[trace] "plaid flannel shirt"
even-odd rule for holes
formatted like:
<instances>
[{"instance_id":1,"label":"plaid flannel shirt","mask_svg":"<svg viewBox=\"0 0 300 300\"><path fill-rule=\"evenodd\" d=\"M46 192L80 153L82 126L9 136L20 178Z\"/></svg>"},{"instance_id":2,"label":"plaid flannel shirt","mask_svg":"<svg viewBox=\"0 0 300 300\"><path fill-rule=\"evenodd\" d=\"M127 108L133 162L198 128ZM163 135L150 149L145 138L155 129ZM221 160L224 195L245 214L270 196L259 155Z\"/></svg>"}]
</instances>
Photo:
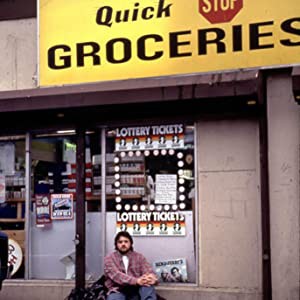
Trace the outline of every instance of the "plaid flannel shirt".
<instances>
[{"instance_id":1,"label":"plaid flannel shirt","mask_svg":"<svg viewBox=\"0 0 300 300\"><path fill-rule=\"evenodd\" d=\"M105 284L108 289L108 294L112 292L118 292L121 287L132 285L137 285L137 279L141 276L146 273L154 273L151 266L143 255L139 253L134 251L130 251L126 254L129 259L128 271L126 275L125 267L122 258L122 256L117 250L104 258L104 272L106 279Z\"/></svg>"}]
</instances>

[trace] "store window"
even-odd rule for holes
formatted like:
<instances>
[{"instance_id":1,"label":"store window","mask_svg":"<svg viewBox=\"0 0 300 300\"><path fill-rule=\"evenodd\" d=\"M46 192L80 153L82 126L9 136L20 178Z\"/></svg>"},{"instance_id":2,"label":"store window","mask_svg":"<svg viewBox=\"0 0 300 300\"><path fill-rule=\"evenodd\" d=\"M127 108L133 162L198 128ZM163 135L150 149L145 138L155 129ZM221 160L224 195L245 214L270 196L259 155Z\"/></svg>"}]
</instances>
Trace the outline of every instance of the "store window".
<instances>
[{"instance_id":1,"label":"store window","mask_svg":"<svg viewBox=\"0 0 300 300\"><path fill-rule=\"evenodd\" d=\"M116 232L125 230L134 236L134 245L138 251L143 252L152 264L161 282L171 283L196 282L196 260L195 247L196 243L195 220L195 174L194 167L195 163L194 146L194 125L180 124L127 126L111 128L107 131L106 185L107 229L107 249L113 251L113 238Z\"/></svg>"},{"instance_id":2,"label":"store window","mask_svg":"<svg viewBox=\"0 0 300 300\"><path fill-rule=\"evenodd\" d=\"M31 227L30 268L30 278L37 279L74 279L75 263L75 245L73 241L75 236L75 216L76 194L76 137L73 131L68 132L66 130L63 136L61 132L55 132L44 135L39 135L32 138L31 149L32 183Z\"/></svg>"},{"instance_id":3,"label":"store window","mask_svg":"<svg viewBox=\"0 0 300 300\"><path fill-rule=\"evenodd\" d=\"M31 230L31 257L30 278L37 279L75 279L75 251L76 205L76 166L77 136L74 131L60 131L45 135L39 135L32 139L31 147L32 175L32 193ZM102 243L101 230L102 215L101 208L101 135L97 130L86 131L85 140L85 180L86 222L86 279L96 280L101 274L103 257L101 247Z\"/></svg>"},{"instance_id":4,"label":"store window","mask_svg":"<svg viewBox=\"0 0 300 300\"><path fill-rule=\"evenodd\" d=\"M113 250L113 240L116 232L127 229L134 237L134 247L139 251L144 253L152 264L162 283L196 283L196 225L194 130L193 124L180 124L164 125L140 125L87 131L85 137L85 173L86 225L86 279L96 280L103 272L103 256ZM76 177L76 152L77 134L73 131L68 133L55 132L33 136L30 144L31 186L30 219L30 244L24 249L25 235L25 137L12 137L0 141L0 158L1 162L0 187L4 186L5 193L0 194L0 222L1 230L12 231L21 249L21 264L11 278L23 278L25 273L25 251L29 251L29 279L74 279L75 273ZM101 172L106 169L104 179Z\"/></svg>"},{"instance_id":5,"label":"store window","mask_svg":"<svg viewBox=\"0 0 300 300\"><path fill-rule=\"evenodd\" d=\"M25 260L25 176L25 136L11 136L9 137L0 137L0 230L6 232L9 237L9 264L11 279L24 278Z\"/></svg>"}]
</instances>

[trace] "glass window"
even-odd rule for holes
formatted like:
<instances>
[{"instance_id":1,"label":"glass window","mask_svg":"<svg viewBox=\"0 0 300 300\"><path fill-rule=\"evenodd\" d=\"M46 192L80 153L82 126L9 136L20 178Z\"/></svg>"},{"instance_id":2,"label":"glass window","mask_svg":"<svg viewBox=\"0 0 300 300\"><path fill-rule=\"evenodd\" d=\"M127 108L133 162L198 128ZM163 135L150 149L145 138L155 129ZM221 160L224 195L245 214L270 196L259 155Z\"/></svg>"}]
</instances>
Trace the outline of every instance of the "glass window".
<instances>
[{"instance_id":1,"label":"glass window","mask_svg":"<svg viewBox=\"0 0 300 300\"><path fill-rule=\"evenodd\" d=\"M31 218L31 278L42 279L75 279L75 245L73 241L75 237L76 197L76 133L62 136L54 133L43 136L38 136L32 140L32 166L33 200ZM85 174L86 226L86 279L95 280L101 275L103 256L101 234L102 223L101 204L101 135L99 131L91 130L86 132L85 139Z\"/></svg>"},{"instance_id":2,"label":"glass window","mask_svg":"<svg viewBox=\"0 0 300 300\"><path fill-rule=\"evenodd\" d=\"M6 232L9 237L9 262L12 279L19 278L24 278L25 254L25 200L25 136L11 136L9 137L0 137L0 230Z\"/></svg>"},{"instance_id":3,"label":"glass window","mask_svg":"<svg viewBox=\"0 0 300 300\"><path fill-rule=\"evenodd\" d=\"M195 208L194 147L194 126L187 124L177 123L164 125L159 124L153 125L142 125L111 128L107 131L107 149L106 166L107 174L106 178L107 216L107 247L109 251L113 251L113 238L115 233L121 230L126 230L134 236L134 244L137 250L144 253L151 262L161 282L176 283L185 282L196 283L195 228ZM167 243L167 251L162 251Z\"/></svg>"},{"instance_id":4,"label":"glass window","mask_svg":"<svg viewBox=\"0 0 300 300\"><path fill-rule=\"evenodd\" d=\"M75 273L75 245L73 241L75 236L75 215L76 193L76 137L73 131L68 135L55 132L51 134L37 136L32 139L31 150L32 180L31 232L31 246L30 253L31 257L30 274L30 278L39 279L74 279Z\"/></svg>"}]
</instances>

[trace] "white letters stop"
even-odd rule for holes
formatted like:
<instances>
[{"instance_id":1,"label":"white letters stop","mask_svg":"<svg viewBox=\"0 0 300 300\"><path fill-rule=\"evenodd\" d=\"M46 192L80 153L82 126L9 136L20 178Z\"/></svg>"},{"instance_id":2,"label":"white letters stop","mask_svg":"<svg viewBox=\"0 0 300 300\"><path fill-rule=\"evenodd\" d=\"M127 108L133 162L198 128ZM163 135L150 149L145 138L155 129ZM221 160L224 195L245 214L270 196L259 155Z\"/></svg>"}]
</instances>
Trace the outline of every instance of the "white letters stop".
<instances>
[{"instance_id":1,"label":"white letters stop","mask_svg":"<svg viewBox=\"0 0 300 300\"><path fill-rule=\"evenodd\" d=\"M205 6L203 7L203 11L206 13L208 13L212 11L216 12L220 10L222 11L233 10L235 7L235 3L239 0L211 0L213 1L207 0L203 0Z\"/></svg>"}]
</instances>

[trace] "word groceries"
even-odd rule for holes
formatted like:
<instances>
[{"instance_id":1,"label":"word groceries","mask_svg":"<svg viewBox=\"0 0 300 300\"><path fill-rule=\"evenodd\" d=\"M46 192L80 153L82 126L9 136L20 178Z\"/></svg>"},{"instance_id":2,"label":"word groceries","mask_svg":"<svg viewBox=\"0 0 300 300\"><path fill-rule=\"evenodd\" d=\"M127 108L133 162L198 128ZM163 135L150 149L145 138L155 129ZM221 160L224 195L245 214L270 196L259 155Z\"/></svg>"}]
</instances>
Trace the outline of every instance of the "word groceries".
<instances>
[{"instance_id":1,"label":"word groceries","mask_svg":"<svg viewBox=\"0 0 300 300\"><path fill-rule=\"evenodd\" d=\"M56 70L88 66L99 66L109 64L115 65L126 64L134 59L145 62L158 60L162 58L175 59L181 59L194 56L204 56L214 53L218 54L240 52L248 50L255 51L270 48L291 47L300 46L300 30L299 25L300 17L291 18L284 20L280 23L273 20L264 20L247 24L236 24L225 29L220 27L206 28L187 28L183 30L160 34L160 26L151 26L151 19L171 18L173 5L165 0L153 1L157 5L142 7L140 3L135 3L131 8L120 10L115 10L110 6L103 6L98 9L94 22L97 27L109 29L124 23L131 23L138 27L141 21L147 23L147 30L153 30L146 34L129 38L123 35L105 40L101 42L95 38L102 35L98 33L93 40L68 44L63 43L51 46L47 50L47 64L50 69ZM277 31L287 34L278 41L274 36Z\"/></svg>"}]
</instances>

